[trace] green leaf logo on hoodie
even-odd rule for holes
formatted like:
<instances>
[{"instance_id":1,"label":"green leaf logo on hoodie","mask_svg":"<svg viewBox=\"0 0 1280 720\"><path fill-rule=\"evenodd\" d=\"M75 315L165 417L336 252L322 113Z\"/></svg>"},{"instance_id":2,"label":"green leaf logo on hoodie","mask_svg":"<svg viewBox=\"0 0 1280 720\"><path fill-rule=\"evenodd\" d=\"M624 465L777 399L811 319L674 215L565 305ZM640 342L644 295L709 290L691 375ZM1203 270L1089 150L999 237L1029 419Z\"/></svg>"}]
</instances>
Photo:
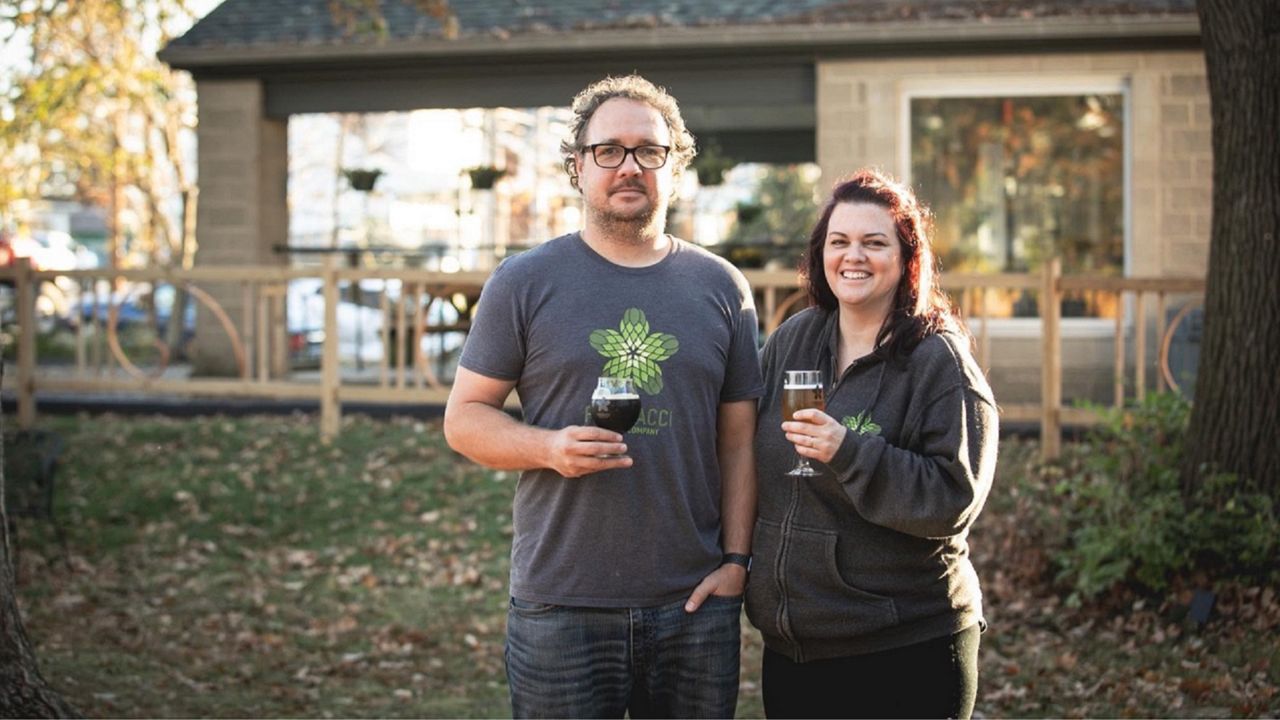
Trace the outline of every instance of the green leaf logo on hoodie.
<instances>
[{"instance_id":1,"label":"green leaf logo on hoodie","mask_svg":"<svg viewBox=\"0 0 1280 720\"><path fill-rule=\"evenodd\" d=\"M842 418L842 424L850 430L860 435L869 435L878 436L881 432L881 426L872 421L869 411L859 412L856 416L846 416Z\"/></svg>"},{"instance_id":2,"label":"green leaf logo on hoodie","mask_svg":"<svg viewBox=\"0 0 1280 720\"><path fill-rule=\"evenodd\" d=\"M659 363L668 359L679 350L679 342L674 335L658 332L650 333L650 326L642 310L631 308L625 311L617 330L606 329L591 331L589 342L599 354L609 359L602 371L603 376L626 377L634 380L638 388L650 395L657 395L663 388L662 370Z\"/></svg>"}]
</instances>

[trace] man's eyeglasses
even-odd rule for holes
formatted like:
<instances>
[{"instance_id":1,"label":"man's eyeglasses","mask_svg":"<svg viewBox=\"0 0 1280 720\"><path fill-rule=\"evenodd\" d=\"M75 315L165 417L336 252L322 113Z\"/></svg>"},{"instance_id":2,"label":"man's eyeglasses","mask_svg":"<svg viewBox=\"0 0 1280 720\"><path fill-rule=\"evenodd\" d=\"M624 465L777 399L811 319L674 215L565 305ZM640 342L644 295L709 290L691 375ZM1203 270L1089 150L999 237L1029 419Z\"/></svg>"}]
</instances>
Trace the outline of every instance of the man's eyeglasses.
<instances>
[{"instance_id":1,"label":"man's eyeglasses","mask_svg":"<svg viewBox=\"0 0 1280 720\"><path fill-rule=\"evenodd\" d=\"M619 144L609 143L597 143L586 147L591 153L596 164L600 167L606 169L614 169L620 167L624 162L628 154L632 155L639 166L644 169L655 170L664 166L670 151L670 147L661 145L642 145L634 147L627 147Z\"/></svg>"}]
</instances>

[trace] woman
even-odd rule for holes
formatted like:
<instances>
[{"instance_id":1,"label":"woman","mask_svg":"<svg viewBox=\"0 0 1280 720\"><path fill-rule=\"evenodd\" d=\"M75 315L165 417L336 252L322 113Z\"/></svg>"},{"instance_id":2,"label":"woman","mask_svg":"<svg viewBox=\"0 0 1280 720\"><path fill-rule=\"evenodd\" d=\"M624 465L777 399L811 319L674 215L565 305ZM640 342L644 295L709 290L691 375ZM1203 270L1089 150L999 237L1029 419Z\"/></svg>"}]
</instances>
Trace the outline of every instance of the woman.
<instances>
[{"instance_id":1,"label":"woman","mask_svg":"<svg viewBox=\"0 0 1280 720\"><path fill-rule=\"evenodd\" d=\"M926 232L927 212L908 189L877 172L864 170L836 185L810 238L802 271L812 305L777 328L762 351L766 388L758 416L756 443L759 490L754 562L747 592L748 617L764 636L763 694L768 717L969 717L976 698L978 637L984 625L978 579L968 556L967 533L986 500L996 462L997 412L990 389L968 349L971 341L938 285L938 269ZM821 370L826 392L826 411L804 410L783 423L780 410L784 370ZM817 477L787 477L799 453L821 471Z\"/></svg>"}]
</instances>

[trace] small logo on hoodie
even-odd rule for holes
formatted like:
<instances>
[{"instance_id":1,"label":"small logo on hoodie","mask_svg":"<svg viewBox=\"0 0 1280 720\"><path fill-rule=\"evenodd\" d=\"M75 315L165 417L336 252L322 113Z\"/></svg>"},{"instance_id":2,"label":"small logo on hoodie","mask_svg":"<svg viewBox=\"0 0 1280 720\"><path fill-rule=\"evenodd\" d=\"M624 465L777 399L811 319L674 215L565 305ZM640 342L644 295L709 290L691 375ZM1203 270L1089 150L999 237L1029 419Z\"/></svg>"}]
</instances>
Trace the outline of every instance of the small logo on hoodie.
<instances>
[{"instance_id":1,"label":"small logo on hoodie","mask_svg":"<svg viewBox=\"0 0 1280 720\"><path fill-rule=\"evenodd\" d=\"M869 435L878 436L881 432L881 426L872 421L869 411L863 411L854 416L844 416L841 421L844 426L850 430L860 435Z\"/></svg>"}]
</instances>

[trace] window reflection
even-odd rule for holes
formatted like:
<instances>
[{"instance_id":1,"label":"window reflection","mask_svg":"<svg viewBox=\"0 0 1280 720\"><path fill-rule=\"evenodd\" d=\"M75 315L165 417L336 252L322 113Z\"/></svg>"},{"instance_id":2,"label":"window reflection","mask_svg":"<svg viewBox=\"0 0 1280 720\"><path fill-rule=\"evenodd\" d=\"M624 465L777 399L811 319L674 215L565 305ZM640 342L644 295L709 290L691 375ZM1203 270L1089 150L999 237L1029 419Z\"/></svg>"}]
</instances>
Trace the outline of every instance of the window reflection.
<instances>
[{"instance_id":1,"label":"window reflection","mask_svg":"<svg viewBox=\"0 0 1280 720\"><path fill-rule=\"evenodd\" d=\"M911 105L911 162L913 185L935 211L935 240L945 271L974 273L1027 272L1038 268L1046 257L1061 257L1064 273L1120 276L1123 272L1124 198L1123 96L1117 93L1072 96L912 98ZM987 312L993 317L1028 317L1038 315L1036 293L986 292ZM1109 294L1090 293L1064 299L1063 316L1113 317L1117 307ZM981 314L975 297L964 310L967 316Z\"/></svg>"}]
</instances>

